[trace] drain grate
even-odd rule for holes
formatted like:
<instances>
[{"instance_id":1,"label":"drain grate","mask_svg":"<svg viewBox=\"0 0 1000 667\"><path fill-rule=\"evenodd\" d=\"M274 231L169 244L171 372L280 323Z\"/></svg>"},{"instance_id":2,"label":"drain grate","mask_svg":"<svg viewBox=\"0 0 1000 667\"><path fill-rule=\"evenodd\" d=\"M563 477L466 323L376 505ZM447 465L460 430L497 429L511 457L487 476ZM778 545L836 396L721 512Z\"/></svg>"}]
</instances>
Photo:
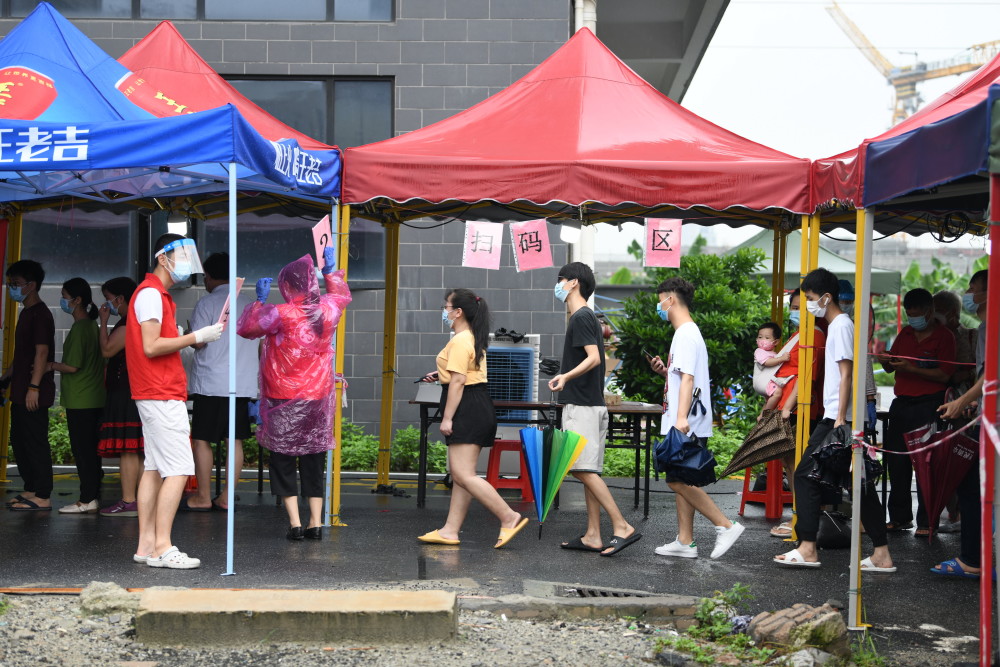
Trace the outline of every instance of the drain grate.
<instances>
[{"instance_id":1,"label":"drain grate","mask_svg":"<svg viewBox=\"0 0 1000 667\"><path fill-rule=\"evenodd\" d=\"M568 587L563 589L562 597L583 598L639 598L652 597L651 594L642 592L617 589L592 587Z\"/></svg>"}]
</instances>

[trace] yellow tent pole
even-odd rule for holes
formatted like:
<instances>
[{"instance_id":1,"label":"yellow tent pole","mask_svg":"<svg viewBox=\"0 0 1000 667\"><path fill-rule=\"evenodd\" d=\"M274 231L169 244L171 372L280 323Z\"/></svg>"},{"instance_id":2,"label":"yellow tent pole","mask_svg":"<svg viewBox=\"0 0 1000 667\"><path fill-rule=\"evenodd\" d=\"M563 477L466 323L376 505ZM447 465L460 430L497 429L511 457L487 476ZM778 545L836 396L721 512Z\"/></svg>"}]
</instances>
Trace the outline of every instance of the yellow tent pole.
<instances>
[{"instance_id":1,"label":"yellow tent pole","mask_svg":"<svg viewBox=\"0 0 1000 667\"><path fill-rule=\"evenodd\" d=\"M783 275L781 271L779 258L782 251L782 234L777 220L773 226L773 228L772 277L771 294L771 317L772 321L780 323L780 319L782 314L782 301Z\"/></svg>"},{"instance_id":2,"label":"yellow tent pole","mask_svg":"<svg viewBox=\"0 0 1000 667\"><path fill-rule=\"evenodd\" d=\"M867 339L869 314L871 262L874 215L863 208L856 211L856 252L854 338L852 412L851 432L855 439L863 438L866 409ZM853 452L852 480L853 484L850 574L850 583L848 589L848 629L861 631L867 627L862 618L862 609L860 555L861 499L864 492L862 484L862 474L864 470L863 450L857 447Z\"/></svg>"},{"instance_id":3,"label":"yellow tent pole","mask_svg":"<svg viewBox=\"0 0 1000 667\"><path fill-rule=\"evenodd\" d=\"M799 305L800 318L799 333L799 370L797 390L798 394L798 410L796 426L795 468L799 465L808 442L811 413L813 371L812 367L815 354L813 347L815 326L814 316L805 308L805 298L800 296ZM818 262L819 215L801 216L800 283ZM797 505L793 505L793 530L789 540L794 541L798 539L794 527L797 516Z\"/></svg>"},{"instance_id":4,"label":"yellow tent pole","mask_svg":"<svg viewBox=\"0 0 1000 667\"><path fill-rule=\"evenodd\" d=\"M398 266L400 223L386 225L385 290L382 363L381 409L378 458L377 465L377 484L388 486L389 482L389 474L393 418L393 406L395 374L398 292Z\"/></svg>"},{"instance_id":5,"label":"yellow tent pole","mask_svg":"<svg viewBox=\"0 0 1000 667\"><path fill-rule=\"evenodd\" d=\"M18 313L17 304L13 299L7 298L5 304L3 318L3 368L7 367L12 363L14 344L14 332ZM22 213L19 207L8 221L7 232L7 244L6 253L8 266L17 261L21 258L22 235ZM8 401L0 411L0 484L10 483L7 476L7 467L9 459L10 405Z\"/></svg>"},{"instance_id":6,"label":"yellow tent pole","mask_svg":"<svg viewBox=\"0 0 1000 667\"><path fill-rule=\"evenodd\" d=\"M336 332L335 347L335 408L334 437L336 445L333 454L333 466L331 502L327 519L330 526L345 527L340 515L341 511L341 492L342 488L341 471L344 381L343 376L344 368L346 327L341 323ZM336 237L337 267L345 271L344 276L346 281L349 262L349 243L350 207L342 204L339 208Z\"/></svg>"}]
</instances>

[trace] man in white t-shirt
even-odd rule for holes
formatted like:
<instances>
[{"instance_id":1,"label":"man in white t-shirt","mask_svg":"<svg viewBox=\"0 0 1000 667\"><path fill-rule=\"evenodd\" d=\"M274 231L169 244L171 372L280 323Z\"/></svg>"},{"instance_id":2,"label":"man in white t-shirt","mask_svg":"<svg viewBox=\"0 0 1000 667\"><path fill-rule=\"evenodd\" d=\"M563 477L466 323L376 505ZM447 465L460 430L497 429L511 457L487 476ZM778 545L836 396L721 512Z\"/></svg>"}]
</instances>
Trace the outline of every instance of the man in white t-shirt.
<instances>
[{"instance_id":1,"label":"man in white t-shirt","mask_svg":"<svg viewBox=\"0 0 1000 667\"><path fill-rule=\"evenodd\" d=\"M228 510L229 484L238 483L243 464L243 441L251 436L249 402L258 395L258 343L238 336L236 340L236 394L234 464L233 471L227 470L226 484L217 498L211 498L211 473L214 459L211 443L228 442L228 422L229 390L228 379L229 353L228 336L223 336L218 341L193 345L195 352L189 380L189 398L193 403L191 432L198 488L195 493L182 501L180 509L188 511ZM192 331L218 322L229 297L229 254L213 253L203 263L206 294L197 302L190 320ZM237 306L229 311L239 314L252 302L247 296L238 293Z\"/></svg>"},{"instance_id":2,"label":"man in white t-shirt","mask_svg":"<svg viewBox=\"0 0 1000 667\"><path fill-rule=\"evenodd\" d=\"M839 286L836 274L819 267L807 275L800 286L806 302L806 308L814 317L825 319L828 324L824 362L824 378L822 394L823 413L811 436L794 475L796 510L795 530L800 540L798 548L774 557L775 563L788 567L816 568L820 566L816 543L820 513L822 490L820 483L809 476L814 467L813 453L819 449L830 432L845 423L850 429L850 412L854 350L854 322L839 307ZM860 495L862 523L875 548L872 556L861 562L862 571L892 572L896 570L888 550L884 509L875 490L874 480L866 480Z\"/></svg>"},{"instance_id":3,"label":"man in white t-shirt","mask_svg":"<svg viewBox=\"0 0 1000 667\"><path fill-rule=\"evenodd\" d=\"M691 317L689 309L693 301L695 289L691 283L675 276L663 282L657 287L658 299L657 312L662 320L669 321L675 330L666 364L658 355L649 360L651 368L666 379L664 413L660 430L665 435L672 427L683 433L697 438L702 446L707 446L707 440L712 434L712 419L708 357L706 346L698 327ZM664 556L694 558L699 554L692 534L695 510L715 524L716 542L710 558L716 559L724 555L745 530L741 524L730 522L703 489L690 485L667 473L664 478L676 495L676 509L678 521L678 533L675 541L656 548L654 553Z\"/></svg>"}]
</instances>

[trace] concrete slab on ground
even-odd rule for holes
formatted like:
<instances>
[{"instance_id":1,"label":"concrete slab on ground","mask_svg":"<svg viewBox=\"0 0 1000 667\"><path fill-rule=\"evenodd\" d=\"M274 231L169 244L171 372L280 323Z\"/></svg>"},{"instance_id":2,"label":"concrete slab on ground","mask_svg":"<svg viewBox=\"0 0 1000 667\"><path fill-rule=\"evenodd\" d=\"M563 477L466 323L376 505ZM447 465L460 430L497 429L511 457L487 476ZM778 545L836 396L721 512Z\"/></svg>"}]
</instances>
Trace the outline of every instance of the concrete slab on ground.
<instances>
[{"instance_id":1,"label":"concrete slab on ground","mask_svg":"<svg viewBox=\"0 0 1000 667\"><path fill-rule=\"evenodd\" d=\"M145 644L199 646L226 644L238 645L278 640L288 642L359 642L402 643L422 641L446 641L454 638L457 631L457 599L455 593L440 591L270 590L150 590L143 591L136 617L136 639Z\"/></svg>"}]
</instances>

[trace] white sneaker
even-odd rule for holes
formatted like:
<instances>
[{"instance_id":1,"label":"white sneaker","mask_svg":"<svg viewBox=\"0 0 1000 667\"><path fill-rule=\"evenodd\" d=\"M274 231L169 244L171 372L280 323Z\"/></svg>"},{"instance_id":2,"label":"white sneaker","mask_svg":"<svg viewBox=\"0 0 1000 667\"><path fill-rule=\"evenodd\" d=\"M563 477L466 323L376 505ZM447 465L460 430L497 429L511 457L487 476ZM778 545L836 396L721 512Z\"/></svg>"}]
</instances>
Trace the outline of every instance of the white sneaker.
<instances>
[{"instance_id":1,"label":"white sneaker","mask_svg":"<svg viewBox=\"0 0 1000 667\"><path fill-rule=\"evenodd\" d=\"M698 549L694 541L689 545L681 543L677 538L675 541L661 546L654 549L654 551L657 555L686 558L698 558Z\"/></svg>"},{"instance_id":2,"label":"white sneaker","mask_svg":"<svg viewBox=\"0 0 1000 667\"><path fill-rule=\"evenodd\" d=\"M174 546L172 546L159 557L148 556L146 563L148 566L156 568L183 569L194 569L200 567L200 560L196 558L192 558L181 552Z\"/></svg>"},{"instance_id":3,"label":"white sneaker","mask_svg":"<svg viewBox=\"0 0 1000 667\"><path fill-rule=\"evenodd\" d=\"M99 509L99 507L96 499L88 503L82 503L78 502L59 508L58 512L61 514L81 514L96 513Z\"/></svg>"},{"instance_id":4,"label":"white sneaker","mask_svg":"<svg viewBox=\"0 0 1000 667\"><path fill-rule=\"evenodd\" d=\"M939 528L937 532L942 533L961 533L961 520L954 522L949 522L942 524Z\"/></svg>"},{"instance_id":5,"label":"white sneaker","mask_svg":"<svg viewBox=\"0 0 1000 667\"><path fill-rule=\"evenodd\" d=\"M717 534L715 546L710 556L713 559L717 559L724 555L742 534L745 529L740 523L733 523L731 527L727 529L720 526L715 527Z\"/></svg>"}]
</instances>

